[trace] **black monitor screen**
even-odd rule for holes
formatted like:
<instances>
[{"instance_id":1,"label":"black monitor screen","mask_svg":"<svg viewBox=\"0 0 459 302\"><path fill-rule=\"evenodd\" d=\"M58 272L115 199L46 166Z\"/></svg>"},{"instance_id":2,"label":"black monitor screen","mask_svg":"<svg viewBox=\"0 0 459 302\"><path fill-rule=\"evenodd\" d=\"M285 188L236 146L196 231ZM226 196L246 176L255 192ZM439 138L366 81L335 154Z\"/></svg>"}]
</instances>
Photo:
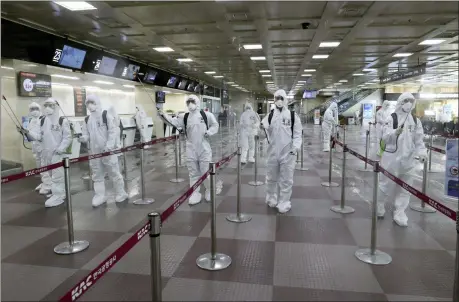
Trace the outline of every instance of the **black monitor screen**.
<instances>
[{"instance_id":1,"label":"black monitor screen","mask_svg":"<svg viewBox=\"0 0 459 302\"><path fill-rule=\"evenodd\" d=\"M177 82L177 77L173 76L171 76L168 81L167 84L168 87L172 87L172 88L176 86Z\"/></svg>"},{"instance_id":2,"label":"black monitor screen","mask_svg":"<svg viewBox=\"0 0 459 302\"><path fill-rule=\"evenodd\" d=\"M156 99L156 103L165 103L165 95L166 95L164 91L156 91L155 95Z\"/></svg>"},{"instance_id":3,"label":"black monitor screen","mask_svg":"<svg viewBox=\"0 0 459 302\"><path fill-rule=\"evenodd\" d=\"M197 93L201 94L202 92L201 90L202 88L200 84L197 84L194 88L194 92Z\"/></svg>"},{"instance_id":4,"label":"black monitor screen","mask_svg":"<svg viewBox=\"0 0 459 302\"><path fill-rule=\"evenodd\" d=\"M178 88L181 89L185 89L186 87L187 81L186 79L182 79L179 83Z\"/></svg>"},{"instance_id":5,"label":"black monitor screen","mask_svg":"<svg viewBox=\"0 0 459 302\"><path fill-rule=\"evenodd\" d=\"M64 46L60 54L59 55L60 50L56 49L53 60L57 59L57 56L60 56L58 63L59 65L76 69L81 69L84 59L86 55L86 51L66 45L64 45Z\"/></svg>"},{"instance_id":6,"label":"black monitor screen","mask_svg":"<svg viewBox=\"0 0 459 302\"><path fill-rule=\"evenodd\" d=\"M123 71L121 76L124 78L129 78L127 79L133 80L135 79L138 72L139 72L140 66L132 64L127 65L129 66L124 67Z\"/></svg>"},{"instance_id":7,"label":"black monitor screen","mask_svg":"<svg viewBox=\"0 0 459 302\"><path fill-rule=\"evenodd\" d=\"M103 56L98 67L98 72L102 74L108 75L112 75L113 74L118 61L119 60L114 59L109 57Z\"/></svg>"},{"instance_id":8,"label":"black monitor screen","mask_svg":"<svg viewBox=\"0 0 459 302\"><path fill-rule=\"evenodd\" d=\"M195 85L195 83L194 82L190 82L188 85L186 90L190 91L194 91Z\"/></svg>"},{"instance_id":9,"label":"black monitor screen","mask_svg":"<svg viewBox=\"0 0 459 302\"><path fill-rule=\"evenodd\" d=\"M158 74L157 71L149 70L151 71L146 72L144 77L143 80L144 82L153 84L155 81L157 74Z\"/></svg>"},{"instance_id":10,"label":"black monitor screen","mask_svg":"<svg viewBox=\"0 0 459 302\"><path fill-rule=\"evenodd\" d=\"M315 90L305 90L303 94L303 99L312 99L316 98L317 91Z\"/></svg>"}]
</instances>

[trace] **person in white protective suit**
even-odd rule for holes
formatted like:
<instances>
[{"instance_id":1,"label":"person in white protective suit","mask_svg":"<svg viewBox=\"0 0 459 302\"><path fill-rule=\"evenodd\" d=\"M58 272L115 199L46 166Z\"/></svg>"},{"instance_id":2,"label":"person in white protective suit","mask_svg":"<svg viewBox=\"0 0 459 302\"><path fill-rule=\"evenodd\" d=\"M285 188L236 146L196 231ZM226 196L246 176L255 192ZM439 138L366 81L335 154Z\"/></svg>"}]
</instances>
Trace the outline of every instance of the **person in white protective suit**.
<instances>
[{"instance_id":1,"label":"person in white protective suit","mask_svg":"<svg viewBox=\"0 0 459 302\"><path fill-rule=\"evenodd\" d=\"M27 130L34 132L39 132L41 125L40 126L41 109L39 104L33 101L29 106L29 121L27 126ZM34 140L30 143L32 143L32 152L36 163L36 167L39 168L42 166L42 142ZM42 182L34 189L37 191L41 190ZM43 183L43 177L47 177L41 174L41 180Z\"/></svg>"},{"instance_id":2,"label":"person in white protective suit","mask_svg":"<svg viewBox=\"0 0 459 302\"><path fill-rule=\"evenodd\" d=\"M425 161L427 157L427 150L423 141L424 134L421 121L412 114L412 110L415 108L416 102L414 96L410 93L402 93L398 99L394 114L388 116L387 121L383 128L382 135L382 139L385 145L385 150L382 155L381 166L395 176L401 179L409 185L413 185L413 176L409 174L416 168L417 161L414 157L419 156L420 161ZM395 209L393 215L393 219L399 226L407 226L408 220L404 210L409 206L410 193L382 174L379 187L382 192L380 199L383 202L378 202L378 209L377 214L381 219L385 214L384 201L394 201Z\"/></svg>"},{"instance_id":3,"label":"person in white protective suit","mask_svg":"<svg viewBox=\"0 0 459 302\"><path fill-rule=\"evenodd\" d=\"M266 203L271 207L276 207L280 213L287 213L291 208L291 203L290 199L292 191L294 169L296 162L296 153L300 150L302 142L302 127L301 120L297 114L288 110L288 106L287 93L283 90L277 90L274 95L275 108L262 120L261 124L267 131L269 139L269 143L267 151L267 166L266 183L267 181Z\"/></svg>"},{"instance_id":4,"label":"person in white protective suit","mask_svg":"<svg viewBox=\"0 0 459 302\"><path fill-rule=\"evenodd\" d=\"M358 110L356 111L355 111L354 115L355 121L355 125L360 125L360 111Z\"/></svg>"},{"instance_id":5,"label":"person in white protective suit","mask_svg":"<svg viewBox=\"0 0 459 302\"><path fill-rule=\"evenodd\" d=\"M322 124L323 140L323 151L325 152L329 152L330 150L330 140L335 128L338 124L338 107L336 102L332 102L325 112L324 115Z\"/></svg>"},{"instance_id":6,"label":"person in white protective suit","mask_svg":"<svg viewBox=\"0 0 459 302\"><path fill-rule=\"evenodd\" d=\"M173 118L164 113L160 110L157 112L177 128L184 130L186 137L186 149L187 165L191 186L204 174L208 171L210 162L212 158L212 150L208 139L217 133L219 128L218 122L213 114L200 109L200 98L195 95L191 95L186 98L186 103L189 113L181 114ZM202 198L199 186L190 197L189 202L190 205L198 204ZM205 196L206 201L210 201L210 187L207 179L203 184L206 189Z\"/></svg>"},{"instance_id":7,"label":"person in white protective suit","mask_svg":"<svg viewBox=\"0 0 459 302\"><path fill-rule=\"evenodd\" d=\"M136 113L134 118L138 129L140 134L140 141L143 143L150 141L150 138L147 138L146 135L148 125L147 124L147 116L145 111L144 110L142 105L138 104L136 104Z\"/></svg>"},{"instance_id":8,"label":"person in white protective suit","mask_svg":"<svg viewBox=\"0 0 459 302\"><path fill-rule=\"evenodd\" d=\"M70 145L73 139L71 134L70 125L66 118L60 117L59 112L59 106L56 100L52 98L48 98L44 104L44 114L43 121L39 120L39 127L31 127L27 133L29 140L41 142L42 150L42 155L41 165L44 166L56 163L61 162L67 149ZM42 173L42 184L40 190L40 194L46 195L50 193L52 194L45 202L45 207L52 207L57 206L63 203L65 196L64 169L61 167L56 169Z\"/></svg>"},{"instance_id":9,"label":"person in white protective suit","mask_svg":"<svg viewBox=\"0 0 459 302\"><path fill-rule=\"evenodd\" d=\"M241 159L241 163L244 164L247 162L247 156L249 162L253 163L255 161L254 157L255 147L255 135L257 135L260 124L259 118L256 112L254 112L252 106L248 103L244 105L244 111L240 118L240 145L242 154Z\"/></svg>"},{"instance_id":10,"label":"person in white protective suit","mask_svg":"<svg viewBox=\"0 0 459 302\"><path fill-rule=\"evenodd\" d=\"M79 141L85 143L89 143L89 154L96 154L116 149L116 139L117 133L116 129L119 125L115 125L115 119L107 111L103 112L101 106L99 98L94 95L88 95L86 99L86 106L89 110L90 114L83 126L82 132L82 136L79 137ZM118 160L116 155L113 155L90 160L90 166L92 173L92 179L94 183L94 188L95 194L92 201L93 208L106 202L107 198L105 194L105 173L108 173L109 178L112 180L115 193L115 202L122 202L126 200L128 196L124 189L124 183L123 178L119 170Z\"/></svg>"},{"instance_id":11,"label":"person in white protective suit","mask_svg":"<svg viewBox=\"0 0 459 302\"><path fill-rule=\"evenodd\" d=\"M115 131L116 132L115 139L115 149L120 149L122 148L121 137L120 118L116 111L115 107L113 105L109 107L108 112L114 119ZM119 153L118 156L121 156L122 154L123 153Z\"/></svg>"},{"instance_id":12,"label":"person in white protective suit","mask_svg":"<svg viewBox=\"0 0 459 302\"><path fill-rule=\"evenodd\" d=\"M376 155L380 157L382 153L380 148L379 147L379 143L382 137L382 134L383 128L387 120L391 113L390 104L391 103L387 100L386 99L383 103L381 108L377 111L376 116L376 128L377 146L377 151Z\"/></svg>"}]
</instances>

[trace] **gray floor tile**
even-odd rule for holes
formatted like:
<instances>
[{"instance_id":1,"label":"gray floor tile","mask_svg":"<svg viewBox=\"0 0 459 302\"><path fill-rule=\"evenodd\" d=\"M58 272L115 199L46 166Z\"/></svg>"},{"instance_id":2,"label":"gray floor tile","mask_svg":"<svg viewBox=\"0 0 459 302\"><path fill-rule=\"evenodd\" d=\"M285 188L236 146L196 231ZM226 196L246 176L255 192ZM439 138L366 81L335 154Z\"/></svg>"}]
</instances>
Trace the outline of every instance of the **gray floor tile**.
<instances>
[{"instance_id":1,"label":"gray floor tile","mask_svg":"<svg viewBox=\"0 0 459 302\"><path fill-rule=\"evenodd\" d=\"M39 301L44 297L64 280L71 276L75 271L75 269L51 267L2 263L2 291L1 295L2 301L16 301L20 300L25 301ZM39 253L41 251L35 251Z\"/></svg>"},{"instance_id":2,"label":"gray floor tile","mask_svg":"<svg viewBox=\"0 0 459 302\"><path fill-rule=\"evenodd\" d=\"M274 285L278 286L299 287L319 289L349 291L375 293L383 293L383 292L376 278L368 265L358 260L354 255L357 247L353 246L335 246L315 244L276 242L276 249L274 275Z\"/></svg>"},{"instance_id":3,"label":"gray floor tile","mask_svg":"<svg viewBox=\"0 0 459 302\"><path fill-rule=\"evenodd\" d=\"M241 189L241 197L244 198L265 198L266 192L266 184L259 186L251 186L247 184L242 184ZM226 195L227 196L237 196L237 186L233 185ZM261 177L260 176L259 181L265 181L265 177Z\"/></svg>"},{"instance_id":4,"label":"gray floor tile","mask_svg":"<svg viewBox=\"0 0 459 302\"><path fill-rule=\"evenodd\" d=\"M379 302L387 300L384 294L376 293L355 292L347 291L326 290L322 290L306 288L286 287L278 286L274 286L273 293L273 301L377 301Z\"/></svg>"},{"instance_id":5,"label":"gray floor tile","mask_svg":"<svg viewBox=\"0 0 459 302\"><path fill-rule=\"evenodd\" d=\"M28 204L22 203L3 203L2 201L1 210L1 214L2 224L6 224L10 221L31 213L40 209L44 209L44 200L43 203L32 203L32 202Z\"/></svg>"},{"instance_id":6,"label":"gray floor tile","mask_svg":"<svg viewBox=\"0 0 459 302\"><path fill-rule=\"evenodd\" d=\"M216 228L217 238L219 238L249 240L268 241L275 241L276 220L276 216L271 216L252 214L252 220L246 223L233 223L226 220L227 214L218 213L216 216ZM210 237L210 220L201 233L199 237Z\"/></svg>"},{"instance_id":7,"label":"gray floor tile","mask_svg":"<svg viewBox=\"0 0 459 302\"><path fill-rule=\"evenodd\" d=\"M1 243L2 241L1 249L1 253L2 259L7 257L17 252L36 241L48 235L57 230L52 228L28 227L16 226L2 225L1 232Z\"/></svg>"},{"instance_id":8,"label":"gray floor tile","mask_svg":"<svg viewBox=\"0 0 459 302\"><path fill-rule=\"evenodd\" d=\"M277 215L278 211L274 209L267 206L265 202L265 198L250 198L241 198L241 212L251 214L273 215ZM237 201L236 197L230 196L224 199L217 208L217 212L224 213L236 213Z\"/></svg>"},{"instance_id":9,"label":"gray floor tile","mask_svg":"<svg viewBox=\"0 0 459 302\"><path fill-rule=\"evenodd\" d=\"M243 240L217 239L217 252L229 255L232 259L232 264L225 270L212 272L200 269L196 264L196 259L201 255L210 252L211 242L209 238L197 238L195 242L175 272L173 277L198 279L218 281L232 281L236 280L239 282L246 283L272 285L273 280L274 246L274 242L248 241Z\"/></svg>"},{"instance_id":10,"label":"gray floor tile","mask_svg":"<svg viewBox=\"0 0 459 302\"><path fill-rule=\"evenodd\" d=\"M163 224L162 229L162 234L167 235L189 236L193 236L197 237L201 232L207 223L210 217L208 213L185 211L177 211L169 217L167 221Z\"/></svg>"},{"instance_id":11,"label":"gray floor tile","mask_svg":"<svg viewBox=\"0 0 459 302\"><path fill-rule=\"evenodd\" d=\"M67 220L66 209L64 205L59 206L51 208L47 208L43 207L37 210L8 221L8 225L26 226L33 227L38 227L59 228L63 227L67 224ZM74 216L76 213L74 210Z\"/></svg>"},{"instance_id":12,"label":"gray floor tile","mask_svg":"<svg viewBox=\"0 0 459 302\"><path fill-rule=\"evenodd\" d=\"M272 295L272 286L266 285L251 284L234 282L200 280L194 279L171 278L168 282L168 284L163 292L163 299L166 301L271 301Z\"/></svg>"},{"instance_id":13,"label":"gray floor tile","mask_svg":"<svg viewBox=\"0 0 459 302\"><path fill-rule=\"evenodd\" d=\"M291 198L294 199L306 199L304 198L313 199L331 199L331 197L327 191L323 187L317 188L319 187L306 187L293 185Z\"/></svg>"},{"instance_id":14,"label":"gray floor tile","mask_svg":"<svg viewBox=\"0 0 459 302\"><path fill-rule=\"evenodd\" d=\"M445 298L425 297L419 296L399 295L386 295L388 300L389 301L393 302L406 301L418 302L425 301L451 301L451 299L449 298Z\"/></svg>"}]
</instances>

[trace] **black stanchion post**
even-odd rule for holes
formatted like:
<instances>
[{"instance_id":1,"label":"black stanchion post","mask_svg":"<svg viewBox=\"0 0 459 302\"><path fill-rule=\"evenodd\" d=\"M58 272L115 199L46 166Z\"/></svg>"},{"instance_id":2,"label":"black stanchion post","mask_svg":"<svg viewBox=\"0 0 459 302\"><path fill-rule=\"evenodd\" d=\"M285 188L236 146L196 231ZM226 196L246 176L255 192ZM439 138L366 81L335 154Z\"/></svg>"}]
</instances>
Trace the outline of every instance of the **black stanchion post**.
<instances>
[{"instance_id":1,"label":"black stanchion post","mask_svg":"<svg viewBox=\"0 0 459 302\"><path fill-rule=\"evenodd\" d=\"M149 235L150 239L150 250L151 254L150 258L151 274L151 286L152 302L162 302L162 291L161 268L161 258L160 239L161 221L160 214L156 212L148 213L148 217L150 224L150 231Z\"/></svg>"},{"instance_id":2,"label":"black stanchion post","mask_svg":"<svg viewBox=\"0 0 459 302\"><path fill-rule=\"evenodd\" d=\"M64 242L58 245L54 249L54 253L62 255L74 254L83 251L89 247L89 242L85 240L81 240L75 241L74 238L73 217L70 186L70 162L68 157L63 158L64 176L66 199L66 210L67 214L68 234L68 242Z\"/></svg>"},{"instance_id":3,"label":"black stanchion post","mask_svg":"<svg viewBox=\"0 0 459 302\"><path fill-rule=\"evenodd\" d=\"M228 255L217 252L216 225L216 175L216 164L212 162L209 164L210 174L211 206L211 252L202 255L197 258L196 262L197 266L202 269L211 271L222 270L226 268L231 265L232 259Z\"/></svg>"},{"instance_id":4,"label":"black stanchion post","mask_svg":"<svg viewBox=\"0 0 459 302\"><path fill-rule=\"evenodd\" d=\"M376 249L377 235L377 202L378 198L379 172L379 162L375 161L373 168L374 173L373 184L373 192L372 211L371 222L372 220L371 229L371 247L364 249L360 249L355 252L355 256L360 260L367 263L377 265L385 265L389 264L392 260L391 256L384 252L380 251Z\"/></svg>"},{"instance_id":5,"label":"black stanchion post","mask_svg":"<svg viewBox=\"0 0 459 302\"><path fill-rule=\"evenodd\" d=\"M138 205L145 205L153 203L155 200L152 198L146 198L145 195L145 173L144 169L145 161L144 150L144 146L142 146L140 152L140 178L139 178L141 190L141 198L134 201L133 200L133 204Z\"/></svg>"},{"instance_id":6,"label":"black stanchion post","mask_svg":"<svg viewBox=\"0 0 459 302\"><path fill-rule=\"evenodd\" d=\"M241 213L241 147L238 147L237 152L237 209L236 214L231 214L226 217L227 220L231 222L240 223L251 221L252 217L246 214Z\"/></svg>"}]
</instances>

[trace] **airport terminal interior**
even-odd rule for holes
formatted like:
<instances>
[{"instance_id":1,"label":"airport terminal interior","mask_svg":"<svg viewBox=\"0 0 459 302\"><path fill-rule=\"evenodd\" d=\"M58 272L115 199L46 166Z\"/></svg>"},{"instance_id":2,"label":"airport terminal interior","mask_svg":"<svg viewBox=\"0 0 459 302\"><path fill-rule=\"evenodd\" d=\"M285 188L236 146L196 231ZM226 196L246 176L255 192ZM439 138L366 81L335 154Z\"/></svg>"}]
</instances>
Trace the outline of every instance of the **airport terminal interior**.
<instances>
[{"instance_id":1,"label":"airport terminal interior","mask_svg":"<svg viewBox=\"0 0 459 302\"><path fill-rule=\"evenodd\" d=\"M455 301L459 301L459 213L458 26L459 5L455 1L1 1L1 301Z\"/></svg>"}]
</instances>

